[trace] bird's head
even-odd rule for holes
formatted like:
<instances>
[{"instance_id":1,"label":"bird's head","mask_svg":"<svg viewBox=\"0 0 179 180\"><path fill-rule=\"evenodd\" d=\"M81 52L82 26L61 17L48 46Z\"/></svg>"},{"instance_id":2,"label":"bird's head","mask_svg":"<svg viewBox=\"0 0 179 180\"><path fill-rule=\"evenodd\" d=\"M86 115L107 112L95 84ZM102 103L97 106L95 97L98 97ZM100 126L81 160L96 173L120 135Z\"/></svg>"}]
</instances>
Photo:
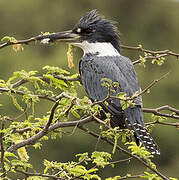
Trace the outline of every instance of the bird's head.
<instances>
[{"instance_id":1,"label":"bird's head","mask_svg":"<svg viewBox=\"0 0 179 180\"><path fill-rule=\"evenodd\" d=\"M69 43L73 45L77 46L83 49L84 53L99 53L115 55L120 53L120 42L119 33L114 21L108 20L98 14L96 10L92 10L82 17L74 27L73 29L69 31L59 32L44 36L40 36L43 38L39 39L40 40L45 43L52 42L56 42L56 41Z\"/></svg>"}]
</instances>

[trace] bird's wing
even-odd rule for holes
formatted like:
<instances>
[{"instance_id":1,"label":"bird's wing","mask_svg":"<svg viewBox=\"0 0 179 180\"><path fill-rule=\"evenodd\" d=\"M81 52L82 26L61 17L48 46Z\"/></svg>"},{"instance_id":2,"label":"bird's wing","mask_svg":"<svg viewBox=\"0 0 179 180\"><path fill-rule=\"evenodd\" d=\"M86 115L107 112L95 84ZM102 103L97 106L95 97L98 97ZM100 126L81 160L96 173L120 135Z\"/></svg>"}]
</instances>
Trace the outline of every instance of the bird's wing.
<instances>
[{"instance_id":1,"label":"bird's wing","mask_svg":"<svg viewBox=\"0 0 179 180\"><path fill-rule=\"evenodd\" d=\"M113 93L113 95L117 94L119 92L124 92L128 95L126 96L131 96L138 91L140 91L136 74L131 61L129 59L122 56L118 56L110 57L106 57L90 56L92 57L85 58L81 60L80 66L80 70L82 81L83 84L90 98L95 101L103 100L107 95L108 91L106 87L102 86L102 81L100 81L104 78L108 78L114 82L118 82L120 86L116 89L116 93ZM112 100L116 103L114 104L118 107L121 107L120 102L119 100ZM141 100L139 97L136 101L136 104L141 105Z\"/></svg>"},{"instance_id":2,"label":"bird's wing","mask_svg":"<svg viewBox=\"0 0 179 180\"><path fill-rule=\"evenodd\" d=\"M84 84L85 89L89 96L93 101L100 101L106 98L108 94L108 89L104 86L102 85L102 81L100 81L104 78L108 78L114 82L118 82L119 86L116 90L116 93L112 93L112 95L115 95L120 92L123 92L127 94L127 96L132 96L135 92L140 90L137 79L135 71L132 63L129 59L122 56L101 57L95 56L90 56L82 59L80 63L80 70L83 86ZM105 112L109 112L111 115L115 116L114 119L118 119L118 120L114 122L114 126L119 124L119 117L123 117L123 113L120 101L119 99L108 99L108 105L107 107L105 103L100 104ZM136 101L136 104L141 105L141 100L139 97ZM142 116L142 112L140 117L138 121L143 124ZM124 125L125 123L123 120L122 124ZM131 119L131 121L136 121L132 119Z\"/></svg>"},{"instance_id":3,"label":"bird's wing","mask_svg":"<svg viewBox=\"0 0 179 180\"><path fill-rule=\"evenodd\" d=\"M82 82L84 86L86 91L91 99L94 101L100 101L107 97L108 91L106 87L102 86L102 81L101 83L102 78L107 78L113 81L119 83L119 87L115 93L122 92L126 93L130 97L135 93L140 91L140 87L139 87L137 78L132 62L127 58L122 56L106 57L91 56L85 57L80 61L80 71ZM129 107L122 111L121 104L119 99L108 99L108 106L104 103L100 104L105 112L109 112L112 116L111 119L118 122L113 125L122 125L122 127L125 127L125 122L124 118L120 119L123 115L127 118L128 124L134 131L137 139L141 141L148 150L153 153L159 153L159 149L148 132L146 127L143 121L142 110L142 102L140 97L135 100L136 106L134 107Z\"/></svg>"}]
</instances>

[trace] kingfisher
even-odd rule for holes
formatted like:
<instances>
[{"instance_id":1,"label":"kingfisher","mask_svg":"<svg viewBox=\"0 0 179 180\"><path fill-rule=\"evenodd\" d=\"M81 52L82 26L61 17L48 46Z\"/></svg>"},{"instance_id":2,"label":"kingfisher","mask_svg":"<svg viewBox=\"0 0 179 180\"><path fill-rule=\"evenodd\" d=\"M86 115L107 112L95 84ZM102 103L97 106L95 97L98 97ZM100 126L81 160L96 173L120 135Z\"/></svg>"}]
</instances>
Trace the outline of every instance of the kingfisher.
<instances>
[{"instance_id":1,"label":"kingfisher","mask_svg":"<svg viewBox=\"0 0 179 180\"><path fill-rule=\"evenodd\" d=\"M149 133L145 124L143 120L142 105L142 100L141 96L137 97L135 101L134 105L131 105L125 109L122 108L122 104L120 98L108 98L106 103L102 101L108 96L109 92L107 88L103 84L102 80L105 78L109 79L113 82L118 82L118 87L112 93L113 97L114 96L121 92L125 93L127 97L131 97L137 92L141 92L136 73L134 69L132 61L128 58L121 55L120 52L120 35L115 21L108 20L103 16L99 15L98 10L92 10L83 16L77 23L72 30L61 32L54 33L47 35L37 37L36 39L41 40L43 43L58 42L56 41L68 43L78 47L82 49L84 53L79 63L79 71L81 78L82 83L90 99L94 102L100 102L101 109L101 116L105 117L106 112L110 114L110 123L112 128L117 127L122 129L129 128L133 130L137 145L141 142L146 149L153 154L160 154L160 150L158 146L153 139Z\"/></svg>"}]
</instances>

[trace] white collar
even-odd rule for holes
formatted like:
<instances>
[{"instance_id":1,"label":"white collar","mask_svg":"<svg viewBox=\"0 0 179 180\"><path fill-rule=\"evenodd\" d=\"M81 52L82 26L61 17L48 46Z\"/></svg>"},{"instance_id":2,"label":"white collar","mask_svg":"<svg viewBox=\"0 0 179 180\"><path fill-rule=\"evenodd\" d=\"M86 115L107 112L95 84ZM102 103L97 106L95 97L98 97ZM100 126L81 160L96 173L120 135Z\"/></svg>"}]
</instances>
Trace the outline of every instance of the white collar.
<instances>
[{"instance_id":1,"label":"white collar","mask_svg":"<svg viewBox=\"0 0 179 180\"><path fill-rule=\"evenodd\" d=\"M119 52L115 49L111 43L104 42L100 42L90 43L86 41L84 41L80 43L72 43L72 45L80 47L83 51L85 56L85 54L97 54L97 56L120 56Z\"/></svg>"}]
</instances>

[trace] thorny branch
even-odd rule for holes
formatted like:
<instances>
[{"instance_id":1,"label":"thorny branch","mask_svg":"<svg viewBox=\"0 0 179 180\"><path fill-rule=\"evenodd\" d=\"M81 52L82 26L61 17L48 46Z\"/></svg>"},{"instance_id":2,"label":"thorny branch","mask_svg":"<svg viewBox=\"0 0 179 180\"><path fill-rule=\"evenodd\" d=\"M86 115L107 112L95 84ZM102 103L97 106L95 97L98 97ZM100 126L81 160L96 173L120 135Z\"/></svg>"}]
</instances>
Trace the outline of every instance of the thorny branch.
<instances>
[{"instance_id":1,"label":"thorny branch","mask_svg":"<svg viewBox=\"0 0 179 180\"><path fill-rule=\"evenodd\" d=\"M172 113L174 113L178 114L178 110L167 105L161 107L159 107L155 109L143 108L143 112L148 113L152 113L156 115L167 117L178 119L179 119L179 116ZM84 124L82 123L87 123L92 120L92 119L97 121L102 124L104 125L106 124L97 117L95 116L90 117L89 115L89 117L82 119L81 119L77 121L62 122L58 122L50 126L48 132L52 131L61 127L69 127ZM171 123L155 121L146 124L157 124L172 125L178 127L179 124L177 123ZM26 132L31 130L31 128L26 128L22 129L13 129L15 130L11 133L15 133L13 132L21 133ZM161 113L162 110L168 110L172 112L171 114ZM56 107L55 105L54 107Z\"/></svg>"},{"instance_id":2,"label":"thorny branch","mask_svg":"<svg viewBox=\"0 0 179 180\"><path fill-rule=\"evenodd\" d=\"M60 126L64 127L67 126L71 126L69 121L65 124L57 124L50 126L51 122L52 121L54 112L52 112L51 115L52 115L50 119L49 118L49 123L47 126L46 130L40 132L34 136L18 144L14 145L7 150L12 151L13 151L25 145L32 144L43 136L45 131L49 128L49 129L47 132L55 129L60 127ZM156 115L167 117L176 118L174 119L179 119L179 110L172 108L168 106L167 107L165 106L166 107L162 107L155 109L143 108L143 111L147 113L152 113ZM72 99L73 98L68 95L63 93L58 97L50 97L46 95L30 95L33 96L38 97L44 99L55 102L61 97L66 97L70 99ZM27 95L22 91L17 90L13 90L6 88L0 88L0 92L7 92L11 91L13 93L21 95ZM154 80L149 86L142 91L139 95L141 95L146 92L147 92L147 90L153 86L159 81L165 77L168 73L157 80ZM25 80L21 80L13 84L13 87L17 87L28 81ZM178 127L178 123L173 124L169 123L163 123L157 121L152 123L155 123L168 125L172 125ZM168 114L159 112L162 110L167 110L165 109L169 110L175 113ZM28 129L22 129L24 130L19 130L19 133L30 130ZM43 77L41 79L47 82L48 82L48 79ZM57 102L54 106L54 111L58 104L58 103ZM72 122L72 127L74 123L75 122ZM100 102L95 102L95 104L98 103ZM106 97L109 98L110 96ZM97 119L97 118L98 117L94 118ZM76 121L75 124L76 126ZM107 100L106 98L105 100ZM53 111L53 108L52 109ZM80 124L80 121L79 122Z\"/></svg>"}]
</instances>

